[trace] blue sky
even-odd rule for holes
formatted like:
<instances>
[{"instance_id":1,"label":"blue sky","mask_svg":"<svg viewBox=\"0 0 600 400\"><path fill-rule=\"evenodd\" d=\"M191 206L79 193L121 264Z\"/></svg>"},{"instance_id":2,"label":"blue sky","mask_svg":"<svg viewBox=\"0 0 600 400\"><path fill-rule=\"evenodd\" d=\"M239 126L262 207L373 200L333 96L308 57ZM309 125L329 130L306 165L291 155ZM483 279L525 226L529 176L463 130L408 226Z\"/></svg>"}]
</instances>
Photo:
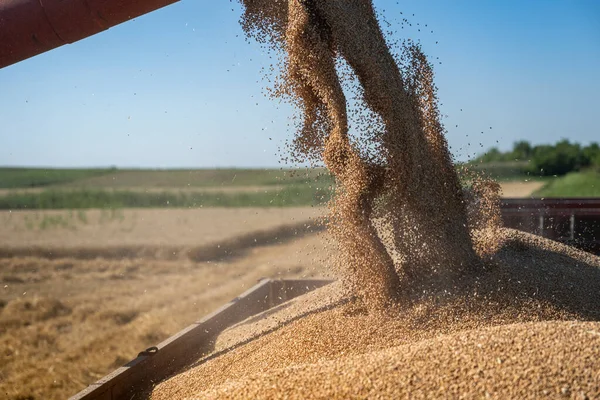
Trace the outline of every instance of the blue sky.
<instances>
[{"instance_id":1,"label":"blue sky","mask_svg":"<svg viewBox=\"0 0 600 400\"><path fill-rule=\"evenodd\" d=\"M253 43L247 43L238 23L242 8L234 1L185 0L84 40L0 70L0 165L81 167L86 166L151 167L279 167L278 147L293 134L288 125L289 107L273 103L262 95L261 67L268 67L272 61ZM534 143L554 142L564 137L583 143L600 139L598 119L600 84L600 2L593 0L428 0L394 1L376 0L374 5L398 28L397 36L421 40L426 53L435 61L437 82L450 145L457 158L462 160L491 146L508 149L515 140L526 139ZM400 20L407 15L412 25L401 29Z\"/></svg>"}]
</instances>

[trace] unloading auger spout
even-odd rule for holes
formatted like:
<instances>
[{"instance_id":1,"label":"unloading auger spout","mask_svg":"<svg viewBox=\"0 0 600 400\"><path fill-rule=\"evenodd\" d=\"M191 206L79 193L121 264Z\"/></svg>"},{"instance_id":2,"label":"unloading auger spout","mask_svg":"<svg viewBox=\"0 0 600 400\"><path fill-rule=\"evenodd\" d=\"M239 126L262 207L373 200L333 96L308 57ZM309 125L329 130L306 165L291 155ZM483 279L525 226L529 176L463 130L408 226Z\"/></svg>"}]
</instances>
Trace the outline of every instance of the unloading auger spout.
<instances>
[{"instance_id":1,"label":"unloading auger spout","mask_svg":"<svg viewBox=\"0 0 600 400\"><path fill-rule=\"evenodd\" d=\"M75 42L108 29L114 26L171 4L179 0L0 0L0 69L5 67L61 46Z\"/></svg>"}]
</instances>

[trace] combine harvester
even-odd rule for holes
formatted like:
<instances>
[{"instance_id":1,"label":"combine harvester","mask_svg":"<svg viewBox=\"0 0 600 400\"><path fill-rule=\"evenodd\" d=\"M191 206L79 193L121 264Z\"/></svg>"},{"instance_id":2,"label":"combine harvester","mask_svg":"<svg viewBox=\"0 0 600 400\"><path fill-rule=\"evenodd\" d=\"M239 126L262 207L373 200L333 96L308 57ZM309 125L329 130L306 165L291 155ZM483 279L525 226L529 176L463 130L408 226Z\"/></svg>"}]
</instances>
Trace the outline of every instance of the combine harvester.
<instances>
[{"instance_id":1,"label":"combine harvester","mask_svg":"<svg viewBox=\"0 0 600 400\"><path fill-rule=\"evenodd\" d=\"M141 352L138 357L76 395L72 399L106 400L131 399L144 393L154 385L187 365L191 361L210 351L215 338L224 330L248 318L278 306L287 301L328 284L330 280L272 280L266 279L221 308L156 346ZM0 5L0 69L63 45L72 43L108 29L113 26L174 3L179 0L43 0L1 0ZM502 203L503 218L507 227L518 229L570 244L600 254L600 199L504 199Z\"/></svg>"}]
</instances>

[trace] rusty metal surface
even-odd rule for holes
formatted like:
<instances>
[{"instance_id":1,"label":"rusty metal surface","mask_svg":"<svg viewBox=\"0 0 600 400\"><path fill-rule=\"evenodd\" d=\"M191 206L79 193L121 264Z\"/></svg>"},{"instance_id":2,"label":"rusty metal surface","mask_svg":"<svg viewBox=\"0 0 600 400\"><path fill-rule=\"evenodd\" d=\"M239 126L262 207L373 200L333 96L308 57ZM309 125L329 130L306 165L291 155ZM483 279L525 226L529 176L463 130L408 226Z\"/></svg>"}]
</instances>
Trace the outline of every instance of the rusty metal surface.
<instances>
[{"instance_id":1,"label":"rusty metal surface","mask_svg":"<svg viewBox=\"0 0 600 400\"><path fill-rule=\"evenodd\" d=\"M210 352L216 336L226 328L296 297L326 285L333 281L325 279L288 280L275 280L265 279L227 304L159 344L150 351L140 353L137 358L98 381L69 399L72 400L127 400L144 398L150 388L155 384L188 365L201 354Z\"/></svg>"},{"instance_id":2,"label":"rusty metal surface","mask_svg":"<svg viewBox=\"0 0 600 400\"><path fill-rule=\"evenodd\" d=\"M66 44L72 43L134 18L176 2L180 0L0 0L0 69L7 66L28 58Z\"/></svg>"}]
</instances>

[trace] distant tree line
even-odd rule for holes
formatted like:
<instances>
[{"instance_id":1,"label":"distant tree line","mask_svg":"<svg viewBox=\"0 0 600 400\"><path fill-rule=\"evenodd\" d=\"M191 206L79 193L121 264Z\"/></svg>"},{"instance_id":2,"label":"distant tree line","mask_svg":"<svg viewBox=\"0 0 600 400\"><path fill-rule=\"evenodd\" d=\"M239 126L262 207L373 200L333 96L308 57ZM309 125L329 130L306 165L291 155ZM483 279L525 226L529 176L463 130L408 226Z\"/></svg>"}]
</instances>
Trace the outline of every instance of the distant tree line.
<instances>
[{"instance_id":1,"label":"distant tree line","mask_svg":"<svg viewBox=\"0 0 600 400\"><path fill-rule=\"evenodd\" d=\"M584 147L577 143L571 143L568 139L564 139L553 145L539 145L533 146L527 141L519 141L514 143L512 150L505 152L501 152L498 148L494 147L484 154L475 159L474 162L483 163L522 162L527 166L523 166L524 172L544 176L563 175L575 171L579 171L583 169L592 168L600 170L600 147L598 143L594 142Z\"/></svg>"}]
</instances>

